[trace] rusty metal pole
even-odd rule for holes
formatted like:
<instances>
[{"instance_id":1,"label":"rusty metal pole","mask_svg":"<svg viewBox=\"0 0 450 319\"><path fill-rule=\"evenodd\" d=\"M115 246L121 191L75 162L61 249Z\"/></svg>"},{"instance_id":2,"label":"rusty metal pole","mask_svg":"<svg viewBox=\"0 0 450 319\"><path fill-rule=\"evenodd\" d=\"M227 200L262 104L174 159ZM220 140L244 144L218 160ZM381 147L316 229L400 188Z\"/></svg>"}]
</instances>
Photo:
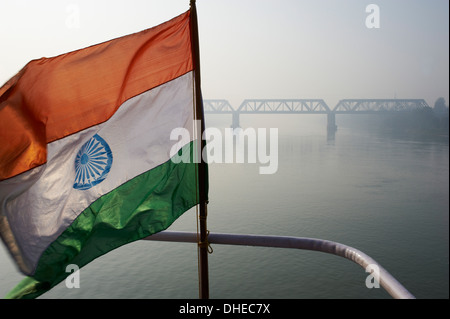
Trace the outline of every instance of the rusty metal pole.
<instances>
[{"instance_id":1,"label":"rusty metal pole","mask_svg":"<svg viewBox=\"0 0 450 319\"><path fill-rule=\"evenodd\" d=\"M191 0L190 2L192 50L194 62L195 96L195 100L196 112L195 119L200 122L201 127L198 145L201 147L199 152L200 158L198 169L199 197L199 231L200 233L198 245L199 255L199 295L200 299L209 299L209 283L208 260L208 247L207 214L207 200L206 196L207 192L206 188L207 178L207 169L205 159L201 155L206 143L202 138L203 133L205 130L205 126L203 106L200 81L200 61L199 42L198 29L197 12L195 2L195 0Z\"/></svg>"}]
</instances>

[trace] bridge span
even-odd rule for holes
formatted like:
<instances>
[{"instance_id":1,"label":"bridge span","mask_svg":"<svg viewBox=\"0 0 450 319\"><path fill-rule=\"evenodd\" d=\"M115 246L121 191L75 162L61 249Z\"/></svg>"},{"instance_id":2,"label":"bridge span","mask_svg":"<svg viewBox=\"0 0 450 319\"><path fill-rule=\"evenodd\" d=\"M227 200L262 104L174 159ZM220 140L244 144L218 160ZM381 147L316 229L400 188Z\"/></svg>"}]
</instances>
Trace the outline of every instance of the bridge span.
<instances>
[{"instance_id":1,"label":"bridge span","mask_svg":"<svg viewBox=\"0 0 450 319\"><path fill-rule=\"evenodd\" d=\"M327 114L327 130L329 134L334 134L337 128L335 121L336 114L377 114L391 112L397 112L417 110L430 108L424 99L346 99L340 100L332 110L323 99L247 99L242 102L238 108L233 108L227 100L221 99L212 100L208 99L203 101L204 105L204 112L214 114L232 114L232 128L240 128L239 119L240 114Z\"/></svg>"}]
</instances>

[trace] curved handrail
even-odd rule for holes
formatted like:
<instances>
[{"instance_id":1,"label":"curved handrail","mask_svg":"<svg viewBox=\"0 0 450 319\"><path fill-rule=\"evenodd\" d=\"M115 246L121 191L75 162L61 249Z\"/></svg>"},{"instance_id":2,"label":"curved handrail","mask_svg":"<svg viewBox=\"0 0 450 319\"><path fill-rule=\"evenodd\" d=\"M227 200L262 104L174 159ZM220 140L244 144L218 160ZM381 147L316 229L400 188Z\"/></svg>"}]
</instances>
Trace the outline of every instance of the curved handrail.
<instances>
[{"instance_id":1,"label":"curved handrail","mask_svg":"<svg viewBox=\"0 0 450 319\"><path fill-rule=\"evenodd\" d=\"M376 278L380 284L393 298L400 299L415 299L415 297L387 271L371 257L359 250L349 246L335 242L321 239L300 237L254 235L228 234L224 233L210 233L207 238L210 244L238 245L268 247L287 248L292 248L317 251L328 253L343 257L357 263L365 269L370 265L377 265L379 272L379 278ZM145 238L143 239L147 240L198 243L197 233L187 232L164 231Z\"/></svg>"}]
</instances>

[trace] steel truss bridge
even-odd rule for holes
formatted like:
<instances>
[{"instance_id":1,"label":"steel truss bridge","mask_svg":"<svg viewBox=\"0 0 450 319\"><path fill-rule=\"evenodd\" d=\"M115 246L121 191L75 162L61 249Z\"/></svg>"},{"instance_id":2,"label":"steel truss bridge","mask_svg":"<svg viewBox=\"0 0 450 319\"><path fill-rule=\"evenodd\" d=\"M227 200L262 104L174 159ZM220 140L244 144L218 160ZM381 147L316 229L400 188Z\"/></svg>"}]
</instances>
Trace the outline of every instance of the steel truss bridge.
<instances>
[{"instance_id":1,"label":"steel truss bridge","mask_svg":"<svg viewBox=\"0 0 450 319\"><path fill-rule=\"evenodd\" d=\"M332 110L322 99L245 99L238 108L233 108L227 100L220 99L212 100L207 99L203 101L204 105L204 112L212 114L232 114L232 128L240 127L239 118L240 114L326 114L328 119L327 126L328 132L334 134L337 128L335 121L335 114L377 114L391 112L399 112L425 109L431 107L422 99L348 99L340 100Z\"/></svg>"}]
</instances>

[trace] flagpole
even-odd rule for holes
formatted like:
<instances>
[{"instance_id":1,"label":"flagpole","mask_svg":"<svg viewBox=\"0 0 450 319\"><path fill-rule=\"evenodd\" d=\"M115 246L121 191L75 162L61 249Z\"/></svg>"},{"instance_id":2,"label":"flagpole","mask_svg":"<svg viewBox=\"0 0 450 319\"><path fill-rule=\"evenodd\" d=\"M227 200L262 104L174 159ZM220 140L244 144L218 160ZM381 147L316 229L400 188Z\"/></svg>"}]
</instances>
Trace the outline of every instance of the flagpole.
<instances>
[{"instance_id":1,"label":"flagpole","mask_svg":"<svg viewBox=\"0 0 450 319\"><path fill-rule=\"evenodd\" d=\"M209 299L209 285L208 262L207 213L206 184L206 164L201 152L207 143L202 138L203 133L205 130L205 125L200 82L200 64L199 41L197 15L195 0L190 0L191 22L192 48L194 63L195 91L196 120L200 120L201 130L200 136L198 138L200 141L199 145L201 146L199 154L200 156L200 160L198 172L199 192L199 228L200 234L198 246L199 254L199 295L200 299Z\"/></svg>"}]
</instances>

